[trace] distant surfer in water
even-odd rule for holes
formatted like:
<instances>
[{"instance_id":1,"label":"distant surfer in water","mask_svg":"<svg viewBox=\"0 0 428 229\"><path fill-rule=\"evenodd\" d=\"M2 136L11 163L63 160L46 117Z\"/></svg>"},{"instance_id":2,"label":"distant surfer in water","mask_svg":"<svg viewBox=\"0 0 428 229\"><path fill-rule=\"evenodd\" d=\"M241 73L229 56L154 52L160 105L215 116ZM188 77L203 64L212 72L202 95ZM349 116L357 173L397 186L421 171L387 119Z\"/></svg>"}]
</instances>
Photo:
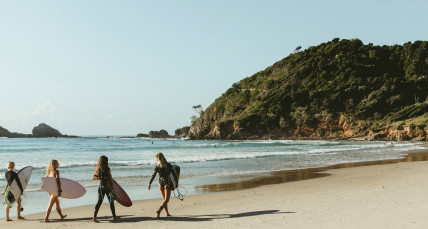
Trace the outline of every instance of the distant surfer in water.
<instances>
[{"instance_id":1,"label":"distant surfer in water","mask_svg":"<svg viewBox=\"0 0 428 229\"><path fill-rule=\"evenodd\" d=\"M148 190L152 189L151 188L151 184L156 176L157 173L159 173L159 188L163 197L163 201L159 209L156 213L157 213L157 217L159 218L162 210L165 209L167 216L170 216L168 209L168 203L170 198L171 192L169 177L170 174L172 169L172 164L168 163L164 156L161 152L160 152L156 154L157 164L156 168L155 166L154 172L151 178L150 182L148 186Z\"/></svg>"},{"instance_id":2,"label":"distant surfer in water","mask_svg":"<svg viewBox=\"0 0 428 229\"><path fill-rule=\"evenodd\" d=\"M97 166L94 173L93 179L96 180L100 180L100 184L98 190L98 201L95 207L94 216L92 220L95 222L99 222L96 217L104 198L104 195L106 195L108 199L110 204L110 208L113 216L113 220L117 220L121 218L120 216L116 216L114 202L115 198L113 194L114 191L113 180L110 169L108 165L108 158L105 156L101 156L99 159Z\"/></svg>"},{"instance_id":3,"label":"distant surfer in water","mask_svg":"<svg viewBox=\"0 0 428 229\"><path fill-rule=\"evenodd\" d=\"M59 171L56 169L60 166L57 160L51 160L46 172L46 177L55 177L57 182L58 191L58 195L57 196L53 194L49 193L50 197L50 199L48 207L46 213L45 222L50 222L49 220L49 216L54 203L56 204L56 209L62 220L67 217L67 215L63 215L60 206L59 197L61 197L62 192Z\"/></svg>"},{"instance_id":4,"label":"distant surfer in water","mask_svg":"<svg viewBox=\"0 0 428 229\"><path fill-rule=\"evenodd\" d=\"M21 196L23 193L23 188L21 183L19 177L16 172L13 171L15 167L15 163L10 161L8 164L8 170L5 174L5 177L7 182L7 186L10 186L15 179L21 191ZM21 205L21 198L19 197L17 201L17 216L18 220L23 219L25 218L20 215ZM12 219L10 219L9 214L10 207L6 204L6 221L12 221ZM13 202L15 198L11 192L8 192L8 196L5 198L7 198Z\"/></svg>"}]
</instances>

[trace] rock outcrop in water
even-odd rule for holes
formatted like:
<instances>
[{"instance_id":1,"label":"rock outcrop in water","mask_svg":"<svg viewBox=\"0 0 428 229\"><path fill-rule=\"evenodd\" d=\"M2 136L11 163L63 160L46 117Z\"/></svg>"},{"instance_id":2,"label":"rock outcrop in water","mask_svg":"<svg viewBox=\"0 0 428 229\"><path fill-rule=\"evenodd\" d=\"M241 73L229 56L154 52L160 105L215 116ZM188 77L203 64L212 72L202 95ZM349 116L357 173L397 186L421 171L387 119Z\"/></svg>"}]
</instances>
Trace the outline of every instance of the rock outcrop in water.
<instances>
[{"instance_id":1,"label":"rock outcrop in water","mask_svg":"<svg viewBox=\"0 0 428 229\"><path fill-rule=\"evenodd\" d=\"M138 133L136 137L138 138L142 138L143 137L147 138L150 136L147 134L139 133L139 135Z\"/></svg>"},{"instance_id":2,"label":"rock outcrop in water","mask_svg":"<svg viewBox=\"0 0 428 229\"><path fill-rule=\"evenodd\" d=\"M169 134L166 130L154 131L149 131L149 133L147 134L140 133L136 135L136 138L184 138L188 137L188 133L190 128L190 126L185 126L187 127L180 128L175 131L175 135L173 136L169 135Z\"/></svg>"},{"instance_id":3,"label":"rock outcrop in water","mask_svg":"<svg viewBox=\"0 0 428 229\"><path fill-rule=\"evenodd\" d=\"M72 138L76 138L79 136L74 136L64 135L62 134L57 130L43 123L33 128L32 133L33 134L12 133L6 129L0 126L0 137L15 138L33 138L33 137L37 138L50 137Z\"/></svg>"},{"instance_id":4,"label":"rock outcrop in water","mask_svg":"<svg viewBox=\"0 0 428 229\"><path fill-rule=\"evenodd\" d=\"M41 138L46 137L63 137L64 135L60 133L57 129L53 128L50 126L44 123L42 123L32 129L32 133L33 137Z\"/></svg>"},{"instance_id":5,"label":"rock outcrop in water","mask_svg":"<svg viewBox=\"0 0 428 229\"><path fill-rule=\"evenodd\" d=\"M6 129L0 126L0 137L9 137L12 133Z\"/></svg>"},{"instance_id":6,"label":"rock outcrop in water","mask_svg":"<svg viewBox=\"0 0 428 229\"><path fill-rule=\"evenodd\" d=\"M262 71L235 84L209 106L192 125L189 132L190 139L227 139L231 140L252 139L346 139L351 138L393 140L428 140L428 41L409 42L403 45L386 46L364 45L359 39L341 40L337 38L329 42L292 54Z\"/></svg>"},{"instance_id":7,"label":"rock outcrop in water","mask_svg":"<svg viewBox=\"0 0 428 229\"><path fill-rule=\"evenodd\" d=\"M170 136L168 132L165 130L162 130L158 131L149 131L148 135L149 135L150 138L171 138L174 136Z\"/></svg>"},{"instance_id":8,"label":"rock outcrop in water","mask_svg":"<svg viewBox=\"0 0 428 229\"><path fill-rule=\"evenodd\" d=\"M15 138L21 138L32 137L31 135L18 133L15 132L13 133L4 128L0 126L0 137Z\"/></svg>"}]
</instances>

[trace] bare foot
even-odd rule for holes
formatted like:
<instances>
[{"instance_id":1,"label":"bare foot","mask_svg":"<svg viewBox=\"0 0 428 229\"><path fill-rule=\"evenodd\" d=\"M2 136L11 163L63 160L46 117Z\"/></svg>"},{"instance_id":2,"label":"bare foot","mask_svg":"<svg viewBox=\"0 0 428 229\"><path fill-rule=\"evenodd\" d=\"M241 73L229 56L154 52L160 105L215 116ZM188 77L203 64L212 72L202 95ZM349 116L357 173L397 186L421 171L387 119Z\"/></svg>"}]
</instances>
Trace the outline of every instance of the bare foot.
<instances>
[{"instance_id":1,"label":"bare foot","mask_svg":"<svg viewBox=\"0 0 428 229\"><path fill-rule=\"evenodd\" d=\"M160 212L162 212L158 210L157 212L156 210L157 216L157 218L160 218Z\"/></svg>"},{"instance_id":2,"label":"bare foot","mask_svg":"<svg viewBox=\"0 0 428 229\"><path fill-rule=\"evenodd\" d=\"M67 216L68 215L63 215L62 217L61 215L61 220L64 220Z\"/></svg>"},{"instance_id":3,"label":"bare foot","mask_svg":"<svg viewBox=\"0 0 428 229\"><path fill-rule=\"evenodd\" d=\"M113 218L113 220L117 220L121 219L121 216L116 216Z\"/></svg>"},{"instance_id":4,"label":"bare foot","mask_svg":"<svg viewBox=\"0 0 428 229\"><path fill-rule=\"evenodd\" d=\"M21 216L20 217L19 215L18 220L24 220L25 218Z\"/></svg>"},{"instance_id":5,"label":"bare foot","mask_svg":"<svg viewBox=\"0 0 428 229\"><path fill-rule=\"evenodd\" d=\"M92 220L93 222L98 223L100 222L96 219L96 218L95 216Z\"/></svg>"},{"instance_id":6,"label":"bare foot","mask_svg":"<svg viewBox=\"0 0 428 229\"><path fill-rule=\"evenodd\" d=\"M5 220L7 221L13 221L13 220L9 218L7 219Z\"/></svg>"},{"instance_id":7,"label":"bare foot","mask_svg":"<svg viewBox=\"0 0 428 229\"><path fill-rule=\"evenodd\" d=\"M167 212L167 217L172 215L168 213Z\"/></svg>"},{"instance_id":8,"label":"bare foot","mask_svg":"<svg viewBox=\"0 0 428 229\"><path fill-rule=\"evenodd\" d=\"M50 220L46 218L44 221L45 223L49 223L50 221Z\"/></svg>"}]
</instances>

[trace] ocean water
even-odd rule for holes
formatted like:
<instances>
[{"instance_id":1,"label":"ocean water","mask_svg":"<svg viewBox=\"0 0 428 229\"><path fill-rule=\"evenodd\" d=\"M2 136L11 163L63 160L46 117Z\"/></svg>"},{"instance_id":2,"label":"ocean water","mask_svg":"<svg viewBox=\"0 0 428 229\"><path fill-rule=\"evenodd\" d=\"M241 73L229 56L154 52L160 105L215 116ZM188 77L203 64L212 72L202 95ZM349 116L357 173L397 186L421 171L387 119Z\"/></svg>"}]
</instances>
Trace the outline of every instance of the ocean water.
<instances>
[{"instance_id":1,"label":"ocean water","mask_svg":"<svg viewBox=\"0 0 428 229\"><path fill-rule=\"evenodd\" d=\"M204 189L199 189L197 185L240 181L252 178L271 171L282 170L319 167L342 163L393 159L402 158L405 151L424 148L421 143L401 142L391 145L386 142L369 141L305 141L283 140L245 141L191 141L175 139L168 139L164 140L143 138L130 138L102 137L86 137L70 139L42 138L14 139L0 138L0 173L4 174L7 170L7 161L14 161L16 166L15 171L29 165L33 166L33 174L22 198L24 207L23 215L40 212L44 212L49 200L48 194L40 189L41 183L40 178L44 176L50 160L55 159L59 161L59 170L62 177L74 180L86 187L87 193L82 198L71 200L61 198L61 204L62 208L85 205L94 205L97 201L97 190L98 182L91 179L99 157L105 154L109 159L109 163L114 179L125 189L132 200L152 199L161 197L157 187L157 177L154 182L151 191L146 189L156 163L155 156L157 152L162 152L170 163L179 165L181 169L180 182L180 190L182 194L192 195L202 193ZM5 177L0 175L0 190L4 191L6 184ZM15 216L17 211L12 210L10 215ZM4 214L0 214L0 218L5 218Z\"/></svg>"}]
</instances>

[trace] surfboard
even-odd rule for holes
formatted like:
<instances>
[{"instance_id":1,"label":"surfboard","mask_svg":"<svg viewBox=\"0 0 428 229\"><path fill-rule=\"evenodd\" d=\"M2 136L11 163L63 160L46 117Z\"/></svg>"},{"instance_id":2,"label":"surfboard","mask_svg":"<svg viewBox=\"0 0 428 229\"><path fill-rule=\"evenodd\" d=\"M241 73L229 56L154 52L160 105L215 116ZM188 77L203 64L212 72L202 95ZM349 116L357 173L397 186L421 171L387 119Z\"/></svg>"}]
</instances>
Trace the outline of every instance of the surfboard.
<instances>
[{"instance_id":1,"label":"surfboard","mask_svg":"<svg viewBox=\"0 0 428 229\"><path fill-rule=\"evenodd\" d=\"M180 167L177 165L172 165L172 169L170 174L169 177L171 188L171 190L178 188L179 179L180 173Z\"/></svg>"},{"instance_id":2,"label":"surfboard","mask_svg":"<svg viewBox=\"0 0 428 229\"><path fill-rule=\"evenodd\" d=\"M114 191L113 193L115 196L116 201L120 204L126 207L128 207L132 206L132 202L128 195L127 194L119 184L113 179Z\"/></svg>"},{"instance_id":3,"label":"surfboard","mask_svg":"<svg viewBox=\"0 0 428 229\"><path fill-rule=\"evenodd\" d=\"M4 198L4 202L7 206L12 207L13 205L18 199L21 195L21 191L16 180L14 180L11 184L11 185L7 187L5 194L4 192L5 197ZM24 191L30 179L32 172L33 167L32 166L28 166L23 168L17 173L21 183L23 189Z\"/></svg>"},{"instance_id":4,"label":"surfboard","mask_svg":"<svg viewBox=\"0 0 428 229\"><path fill-rule=\"evenodd\" d=\"M82 185L75 181L65 178L60 178L62 193L61 197L70 199L74 199L82 197L86 192L86 190ZM57 182L55 177L42 177L41 180L42 180L42 184L41 189L49 193L54 195L58 195L58 191Z\"/></svg>"}]
</instances>

